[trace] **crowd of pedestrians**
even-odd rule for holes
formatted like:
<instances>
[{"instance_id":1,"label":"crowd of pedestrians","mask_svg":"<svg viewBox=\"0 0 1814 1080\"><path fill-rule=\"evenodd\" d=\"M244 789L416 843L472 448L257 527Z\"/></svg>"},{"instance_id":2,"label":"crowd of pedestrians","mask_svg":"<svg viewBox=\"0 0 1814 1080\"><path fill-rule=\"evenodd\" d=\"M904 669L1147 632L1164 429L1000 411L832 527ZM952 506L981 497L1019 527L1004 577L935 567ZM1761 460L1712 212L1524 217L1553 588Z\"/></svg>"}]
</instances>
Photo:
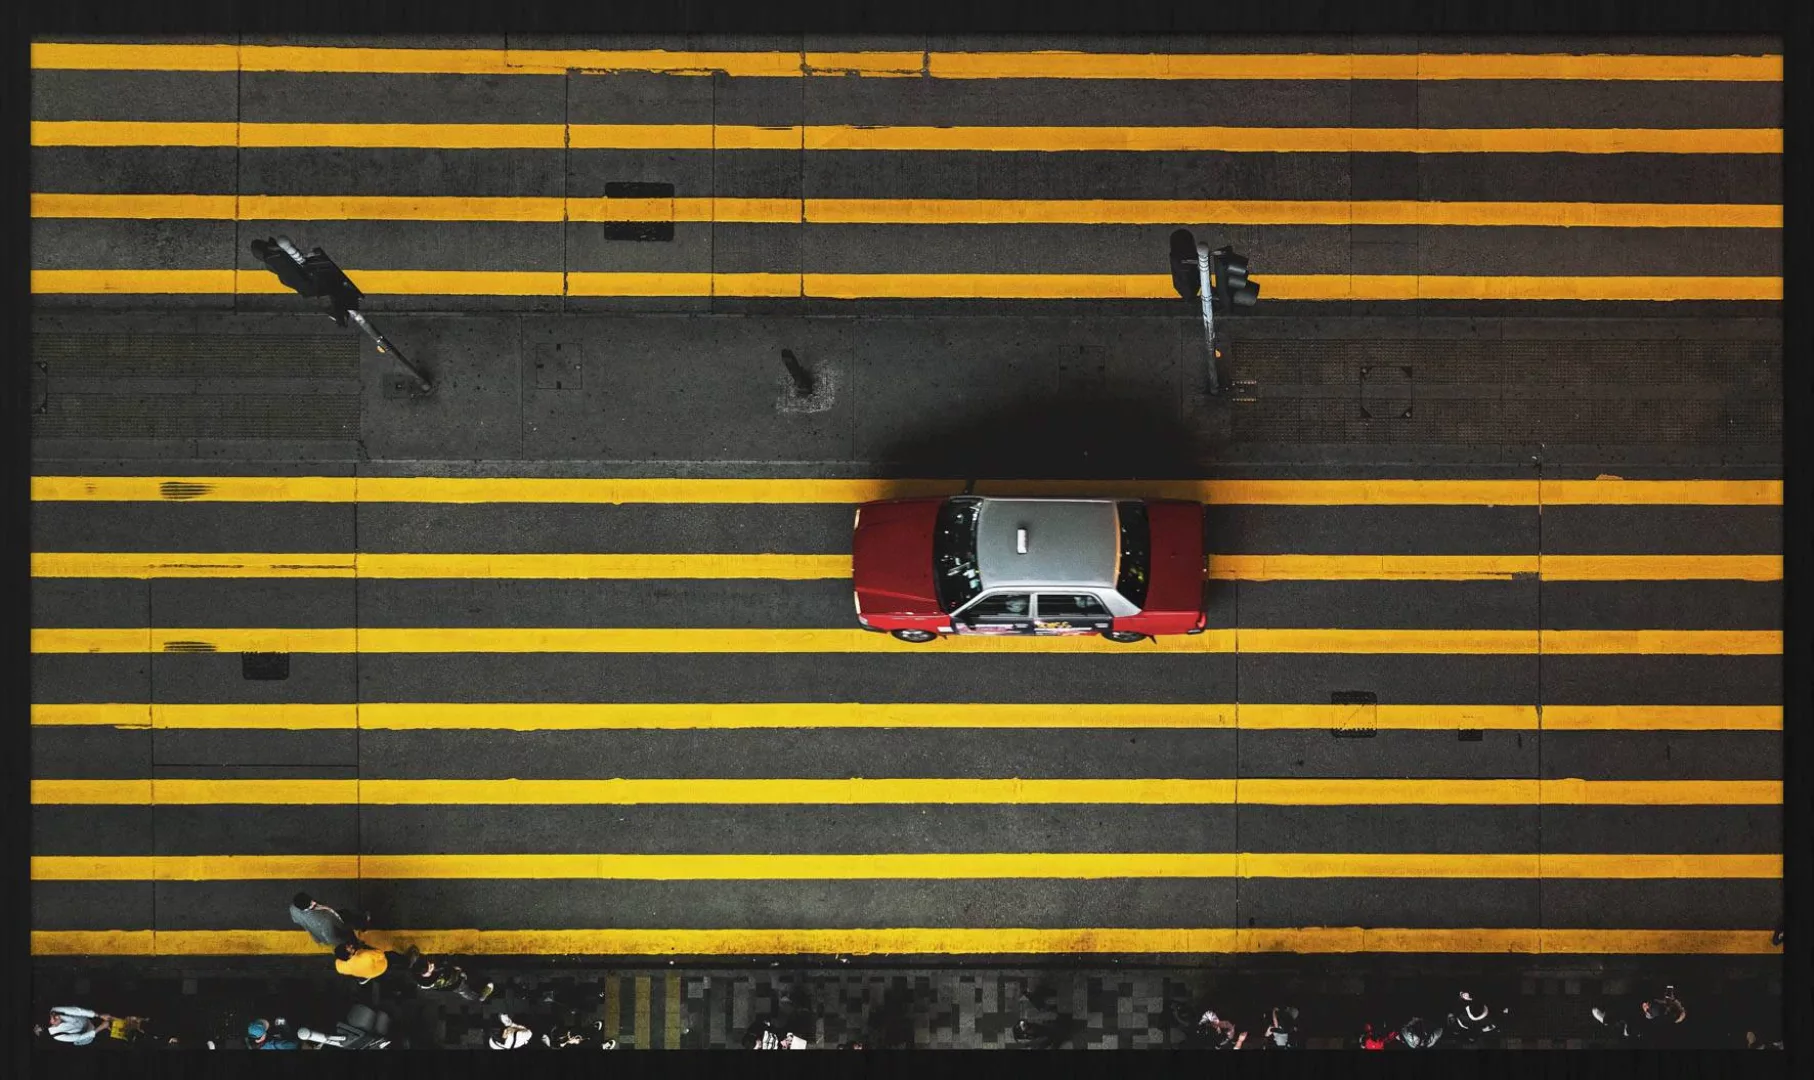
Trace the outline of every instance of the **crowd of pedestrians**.
<instances>
[{"instance_id":1,"label":"crowd of pedestrians","mask_svg":"<svg viewBox=\"0 0 1814 1080\"><path fill-rule=\"evenodd\" d=\"M424 956L412 945L400 954L372 945L359 936L371 926L368 913L330 907L301 892L291 900L289 919L332 954L335 971L362 985L382 980L430 994L449 994L479 1004L492 998L497 984L472 975L451 958ZM1463 988L1408 1015L1376 1017L1340 1042L1361 1050L1425 1049L1496 1044L1511 1025L1512 1009L1490 995ZM1223 1002L1175 1002L1164 1016L1175 1028L1162 1045L1219 1050L1302 1049L1305 1030L1315 1031L1325 1046L1341 1033L1316 1030L1317 1018L1288 1003L1225 1010ZM488 1019L484 1043L492 1049L616 1049L617 1041L605 1035L603 1021L584 1021L585 1006L549 993L527 1011L497 1012ZM146 1017L110 1014L82 1006L58 1005L34 1029L41 1040L71 1046L222 1047L222 1039L183 1037L161 1031ZM1598 1002L1585 1008L1581 1033L1631 1043L1678 1044L1690 1013L1672 985L1648 996ZM332 1033L293 1026L283 1017L253 1017L228 1043L261 1050L291 1050L316 1047L379 1048L393 1045L386 1015L358 1004ZM1015 1044L1026 1049L1058 1049L1078 1046L1089 1025L1059 1008L1050 987L1031 986L1022 992L1012 1035ZM741 1045L749 1049L805 1049L819 1046L817 1013L811 1001L797 990L784 999L778 1014L758 1019L742 1034ZM837 1045L842 1049L901 1048L913 1045L913 1003L892 992L858 1035ZM1744 1031L1745 1048L1782 1049L1782 1039Z\"/></svg>"}]
</instances>

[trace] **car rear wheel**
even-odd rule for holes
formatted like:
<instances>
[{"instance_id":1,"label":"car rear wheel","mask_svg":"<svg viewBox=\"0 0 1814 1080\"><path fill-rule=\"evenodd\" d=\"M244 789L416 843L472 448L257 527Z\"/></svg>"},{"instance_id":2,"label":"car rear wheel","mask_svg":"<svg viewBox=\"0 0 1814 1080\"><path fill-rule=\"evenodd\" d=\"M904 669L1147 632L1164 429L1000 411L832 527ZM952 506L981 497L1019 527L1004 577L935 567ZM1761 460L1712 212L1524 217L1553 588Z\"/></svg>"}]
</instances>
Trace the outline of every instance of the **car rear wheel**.
<instances>
[{"instance_id":1,"label":"car rear wheel","mask_svg":"<svg viewBox=\"0 0 1814 1080\"><path fill-rule=\"evenodd\" d=\"M932 641L938 636L935 632L921 629L898 629L892 631L892 635L902 641L913 643L923 643Z\"/></svg>"},{"instance_id":2,"label":"car rear wheel","mask_svg":"<svg viewBox=\"0 0 1814 1080\"><path fill-rule=\"evenodd\" d=\"M1147 635L1135 632L1110 630L1101 632L1101 636L1111 641L1122 643L1135 643L1146 639Z\"/></svg>"}]
</instances>

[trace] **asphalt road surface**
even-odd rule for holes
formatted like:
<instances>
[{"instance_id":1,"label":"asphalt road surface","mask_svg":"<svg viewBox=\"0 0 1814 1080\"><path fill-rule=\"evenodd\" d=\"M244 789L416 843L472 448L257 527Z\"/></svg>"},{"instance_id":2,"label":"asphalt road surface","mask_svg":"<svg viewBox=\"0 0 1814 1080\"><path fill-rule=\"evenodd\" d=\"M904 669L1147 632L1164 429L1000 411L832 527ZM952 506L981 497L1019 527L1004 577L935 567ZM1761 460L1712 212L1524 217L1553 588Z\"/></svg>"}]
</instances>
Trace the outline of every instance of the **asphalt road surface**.
<instances>
[{"instance_id":1,"label":"asphalt road surface","mask_svg":"<svg viewBox=\"0 0 1814 1080\"><path fill-rule=\"evenodd\" d=\"M1347 42L1225 43L1220 54L1112 57L1084 42L776 45L687 53L563 53L664 43L388 41L377 51L250 39L234 44L39 43L34 61L33 947L39 957L313 954L284 912L294 891L370 908L388 939L438 951L525 956L1193 959L1342 953L1725 957L1775 966L1782 900L1781 59L1775 42L1568 42L1557 49L1449 39L1355 56ZM847 564L853 503L978 481L982 491L1173 493L1208 503L1210 632L1130 646L1080 639L904 644L854 627ZM439 384L426 400L397 393L389 360L285 293L246 245L278 232L331 253L369 295L366 310ZM1195 303L1172 292L1167 238L1179 226L1249 254L1262 305L1230 322L1237 401L1207 396ZM780 348L819 376L811 398L791 395Z\"/></svg>"}]
</instances>

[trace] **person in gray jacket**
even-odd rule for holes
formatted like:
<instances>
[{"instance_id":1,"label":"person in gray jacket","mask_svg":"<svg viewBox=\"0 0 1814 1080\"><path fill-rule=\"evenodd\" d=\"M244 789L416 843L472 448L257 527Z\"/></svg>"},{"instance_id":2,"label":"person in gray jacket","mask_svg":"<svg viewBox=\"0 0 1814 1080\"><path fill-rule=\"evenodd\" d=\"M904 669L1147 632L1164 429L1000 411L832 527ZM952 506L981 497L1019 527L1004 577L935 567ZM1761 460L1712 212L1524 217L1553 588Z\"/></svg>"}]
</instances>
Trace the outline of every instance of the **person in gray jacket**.
<instances>
[{"instance_id":1,"label":"person in gray jacket","mask_svg":"<svg viewBox=\"0 0 1814 1080\"><path fill-rule=\"evenodd\" d=\"M312 940L321 945L332 947L352 944L358 941L357 935L338 911L314 901L307 893L299 892L293 897L289 912L292 921L308 933Z\"/></svg>"}]
</instances>

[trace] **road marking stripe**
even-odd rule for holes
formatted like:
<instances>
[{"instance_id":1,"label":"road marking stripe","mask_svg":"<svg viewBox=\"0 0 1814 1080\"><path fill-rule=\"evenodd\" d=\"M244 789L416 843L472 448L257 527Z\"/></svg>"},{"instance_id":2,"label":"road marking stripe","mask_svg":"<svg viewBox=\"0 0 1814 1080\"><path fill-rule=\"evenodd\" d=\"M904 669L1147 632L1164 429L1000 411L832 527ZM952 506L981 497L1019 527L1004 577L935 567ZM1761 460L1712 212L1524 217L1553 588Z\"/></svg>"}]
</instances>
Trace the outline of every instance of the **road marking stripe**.
<instances>
[{"instance_id":1,"label":"road marking stripe","mask_svg":"<svg viewBox=\"0 0 1814 1080\"><path fill-rule=\"evenodd\" d=\"M1734 730L1781 731L1783 726L1782 706L1726 706L1610 705L1606 706L1548 705L1542 708L1542 727L1547 730Z\"/></svg>"},{"instance_id":2,"label":"road marking stripe","mask_svg":"<svg viewBox=\"0 0 1814 1080\"><path fill-rule=\"evenodd\" d=\"M1276 730L1369 728L1395 730L1781 731L1782 706L1576 705L1461 705L1176 704L778 703L679 704L366 702L358 704L32 704L31 723L40 726L99 726L193 730L250 729L291 730L682 730L894 728L913 729L981 728L1145 729L1154 728Z\"/></svg>"},{"instance_id":3,"label":"road marking stripe","mask_svg":"<svg viewBox=\"0 0 1814 1080\"><path fill-rule=\"evenodd\" d=\"M31 554L31 575L41 578L306 578L543 580L750 579L799 580L849 579L851 572L850 556L825 554L641 554L555 553L528 554L37 552ZM1210 579L1248 581L1415 580L1438 581L1509 581L1519 575L1536 575L1551 581L1782 580L1781 555L1460 555L1450 556L1257 554L1208 556L1206 572Z\"/></svg>"},{"instance_id":4,"label":"road marking stripe","mask_svg":"<svg viewBox=\"0 0 1814 1080\"><path fill-rule=\"evenodd\" d=\"M651 976L647 974L639 974L634 977L634 994L632 1040L633 1047L639 1049L648 1049L650 1042L650 1018Z\"/></svg>"},{"instance_id":5,"label":"road marking stripe","mask_svg":"<svg viewBox=\"0 0 1814 1080\"><path fill-rule=\"evenodd\" d=\"M892 636L858 629L678 628L363 627L351 628L32 628L32 652L98 654L280 652L303 653L891 653L908 656L973 653L1293 653L1472 655L1778 655L1783 651L1781 630L1574 630L1215 628L1195 636L1169 635L1126 646L1091 635L1064 637L947 636L926 645L897 642Z\"/></svg>"},{"instance_id":6,"label":"road marking stripe","mask_svg":"<svg viewBox=\"0 0 1814 1080\"><path fill-rule=\"evenodd\" d=\"M244 123L220 122L31 121L31 146L182 146L281 149L299 147L401 149L678 150L723 151L740 150L952 152L1041 152L1407 153L1664 154L1782 154L1781 128L1470 128L958 126L783 126L678 124Z\"/></svg>"},{"instance_id":7,"label":"road marking stripe","mask_svg":"<svg viewBox=\"0 0 1814 1080\"><path fill-rule=\"evenodd\" d=\"M388 949L414 943L427 954L483 956L521 955L716 956L811 955L998 955L1306 953L1502 953L1592 955L1781 954L1768 929L1718 930L1305 927L1301 928L946 928L782 929L400 930L365 934L372 943ZM31 931L33 955L317 955L322 951L304 932L257 930L171 931Z\"/></svg>"},{"instance_id":8,"label":"road marking stripe","mask_svg":"<svg viewBox=\"0 0 1814 1080\"><path fill-rule=\"evenodd\" d=\"M1071 52L713 52L629 50L447 49L33 42L30 62L33 69L558 75L574 70L758 77L845 76L851 73L959 79L1328 80L1610 80L1780 82L1782 56L1494 54L1142 54Z\"/></svg>"},{"instance_id":9,"label":"road marking stripe","mask_svg":"<svg viewBox=\"0 0 1814 1080\"><path fill-rule=\"evenodd\" d=\"M1170 276L1135 274L838 274L372 270L348 269L366 291L401 296L563 296L606 298L685 297L803 297L824 299L1177 300ZM1781 301L1782 278L1765 276L1488 276L1269 274L1261 278L1271 299L1304 301L1411 300L1543 301L1550 300L1661 302L1690 300ZM34 294L230 295L278 295L289 291L265 270L32 269L30 286Z\"/></svg>"},{"instance_id":10,"label":"road marking stripe","mask_svg":"<svg viewBox=\"0 0 1814 1080\"><path fill-rule=\"evenodd\" d=\"M942 852L858 854L466 854L245 856L32 856L30 872L34 881L399 880L582 880L694 881L1054 879L1172 878L1769 879L1782 877L1781 854L1541 854L1206 853L1190 852L1040 853Z\"/></svg>"},{"instance_id":11,"label":"road marking stripe","mask_svg":"<svg viewBox=\"0 0 1814 1080\"><path fill-rule=\"evenodd\" d=\"M849 578L851 570L849 555L747 554L419 554L362 553L278 554L33 552L32 575L50 578L353 578L378 579L754 579L807 580Z\"/></svg>"},{"instance_id":12,"label":"road marking stripe","mask_svg":"<svg viewBox=\"0 0 1814 1080\"><path fill-rule=\"evenodd\" d=\"M248 502L690 504L855 504L877 499L960 494L962 481L921 479L518 478L410 477L102 476L52 475L31 477L31 498L36 501ZM1187 499L1223 505L1663 505L1781 506L1782 480L1605 480L1413 480L1391 479L1309 480L1252 479L1156 481L979 481L975 491L985 495L1065 495Z\"/></svg>"},{"instance_id":13,"label":"road marking stripe","mask_svg":"<svg viewBox=\"0 0 1814 1080\"><path fill-rule=\"evenodd\" d=\"M1658 781L1380 779L1000 779L915 777L911 778L659 779L538 780L509 779L215 780L32 780L31 793L34 805L900 805L904 804L1075 805L1113 804L1130 805L1781 805L1780 780Z\"/></svg>"},{"instance_id":14,"label":"road marking stripe","mask_svg":"<svg viewBox=\"0 0 1814 1080\"><path fill-rule=\"evenodd\" d=\"M662 1049L673 1050L681 1049L681 1039L683 1034L682 975L671 971L663 974L663 1037Z\"/></svg>"},{"instance_id":15,"label":"road marking stripe","mask_svg":"<svg viewBox=\"0 0 1814 1080\"><path fill-rule=\"evenodd\" d=\"M977 224L1174 225L1180 221L1206 220L1235 225L1378 225L1463 227L1782 228L1783 213L1780 204L1697 204L1489 202L1205 200L777 199L768 198L568 199L542 197L175 195L84 193L32 193L31 212L35 218L80 218L280 221L345 220L559 222L566 220L850 224Z\"/></svg>"}]
</instances>

